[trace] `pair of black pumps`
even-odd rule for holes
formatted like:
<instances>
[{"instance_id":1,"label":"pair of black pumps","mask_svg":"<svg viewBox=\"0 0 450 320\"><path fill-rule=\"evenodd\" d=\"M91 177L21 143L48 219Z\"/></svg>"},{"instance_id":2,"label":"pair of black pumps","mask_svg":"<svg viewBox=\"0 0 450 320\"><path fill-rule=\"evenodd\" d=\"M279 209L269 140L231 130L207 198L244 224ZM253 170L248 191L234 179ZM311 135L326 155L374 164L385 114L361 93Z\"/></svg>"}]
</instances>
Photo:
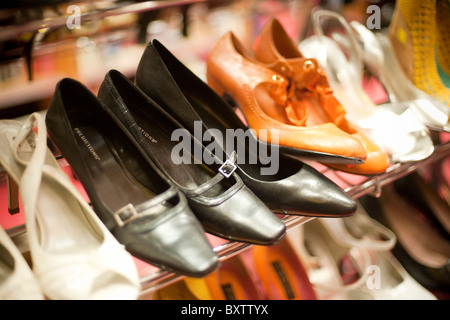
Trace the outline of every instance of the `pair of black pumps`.
<instances>
[{"instance_id":1,"label":"pair of black pumps","mask_svg":"<svg viewBox=\"0 0 450 320\"><path fill-rule=\"evenodd\" d=\"M330 180L303 162L280 154L278 158L278 171L265 176L260 169L269 163L258 154L257 161L242 163L237 162L238 149L250 156L252 135L247 135L247 140L238 139L234 150L228 150L219 136L225 137L228 129L248 129L228 103L192 72L157 40L152 40L145 49L136 73L136 85L118 71L112 70L106 74L97 96L76 80L65 78L58 83L46 116L47 129L50 137L71 166L87 192L94 210L112 233L133 256L163 269L193 277L201 277L217 269L219 261L204 231L222 238L259 245L272 245L282 239L286 231L285 225L275 213L323 217L343 217L353 214L356 209L356 202ZM200 125L215 143L213 151L194 134ZM172 136L176 131L183 136L183 145Z\"/></svg>"}]
</instances>

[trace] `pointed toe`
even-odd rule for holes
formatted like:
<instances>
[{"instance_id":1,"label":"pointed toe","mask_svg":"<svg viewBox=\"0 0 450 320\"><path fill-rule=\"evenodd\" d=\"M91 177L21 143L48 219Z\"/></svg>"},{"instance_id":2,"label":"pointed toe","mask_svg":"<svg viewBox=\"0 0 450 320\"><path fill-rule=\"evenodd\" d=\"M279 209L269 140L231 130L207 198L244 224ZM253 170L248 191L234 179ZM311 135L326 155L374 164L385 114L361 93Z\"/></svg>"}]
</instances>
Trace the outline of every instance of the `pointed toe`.
<instances>
[{"instance_id":1,"label":"pointed toe","mask_svg":"<svg viewBox=\"0 0 450 320\"><path fill-rule=\"evenodd\" d=\"M357 205L355 200L351 197L340 187L328 178L309 165L298 162L291 162L291 168L295 165L297 172L292 174L285 178L277 181L267 181L263 183L259 182L255 192L271 209L277 212L290 215L296 215L318 217L339 217L351 215L356 211ZM252 181L243 180L250 185Z\"/></svg>"},{"instance_id":2,"label":"pointed toe","mask_svg":"<svg viewBox=\"0 0 450 320\"><path fill-rule=\"evenodd\" d=\"M230 198L218 205L211 207L207 210L202 210L201 206L196 208L197 216L209 233L233 241L237 241L260 245L268 245L276 243L283 238L286 232L286 226L262 201L255 197L254 193L245 186L244 186Z\"/></svg>"},{"instance_id":3,"label":"pointed toe","mask_svg":"<svg viewBox=\"0 0 450 320\"><path fill-rule=\"evenodd\" d=\"M212 249L208 242L202 227L190 211L183 210L173 214L170 218L160 223L157 227L146 231L145 242L139 239L128 244L128 249L135 256L156 266L166 270L191 277L201 277L206 275L214 270L218 267L218 257ZM129 226L135 228L135 234L139 234L138 229L142 229L142 225L137 224L133 226Z\"/></svg>"}]
</instances>

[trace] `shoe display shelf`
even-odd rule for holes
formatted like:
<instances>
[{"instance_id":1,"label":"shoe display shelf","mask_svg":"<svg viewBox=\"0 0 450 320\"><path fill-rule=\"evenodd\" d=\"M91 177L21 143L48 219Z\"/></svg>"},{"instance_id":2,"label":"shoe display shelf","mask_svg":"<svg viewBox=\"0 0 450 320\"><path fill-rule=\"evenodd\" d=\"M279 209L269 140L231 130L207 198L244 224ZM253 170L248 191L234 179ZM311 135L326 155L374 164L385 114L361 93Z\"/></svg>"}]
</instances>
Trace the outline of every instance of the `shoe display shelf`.
<instances>
[{"instance_id":1,"label":"shoe display shelf","mask_svg":"<svg viewBox=\"0 0 450 320\"><path fill-rule=\"evenodd\" d=\"M364 176L349 174L336 170L324 167L322 173L327 176L344 189L352 198L357 199L365 195L380 196L382 187L391 183L414 172L438 163L450 156L450 139L448 141L435 146L435 150L431 156L424 160L416 162L402 163L393 164L382 174L371 176ZM175 282L182 279L184 276L157 268L142 262L143 266L138 267L140 275L141 286L142 288L141 295L144 296ZM226 260L252 247L252 244L225 240L211 236L211 243L214 244L214 250L221 261ZM23 254L27 254L26 231L25 225L23 224L5 230ZM313 217L286 215L288 214L277 213L285 224L288 230L306 223L317 218ZM6 180L6 175L0 171L1 181ZM61 165L65 166L65 160L60 158Z\"/></svg>"},{"instance_id":2,"label":"shoe display shelf","mask_svg":"<svg viewBox=\"0 0 450 320\"><path fill-rule=\"evenodd\" d=\"M0 26L0 43L11 40L25 38L32 34L37 35L32 39L31 51L34 55L38 50L40 55L44 55L47 51L52 52L56 47L60 47L59 50L65 50L68 55L72 55L76 48L60 41L56 43L51 43L47 46L39 44L39 39L49 32L63 28L66 28L70 17L69 12L55 17L47 17L43 19L37 19L18 24ZM43 76L15 85L4 87L0 87L0 110L48 99L53 94L54 88L59 79L67 75L66 72L59 71L54 74ZM97 8L89 9L89 11L80 13L76 22L82 25L112 17L119 16L125 16L128 14L140 14L150 11L163 10L172 7L183 6L208 1L206 0L166 0L164 1L145 1L134 3L127 2L119 3L103 8ZM132 62L136 60L129 57L135 54L139 58L141 54L141 47L137 45L125 52L127 57L125 65L116 65L116 67L128 74L125 70L134 70L137 66ZM89 82L95 83L102 80L97 78L90 72L86 71L89 75ZM125 39L134 36L129 34L124 31L121 37ZM19 67L25 69L26 61L22 62L18 61L17 63ZM68 64L63 61L58 64ZM39 50L35 49L39 45Z\"/></svg>"},{"instance_id":3,"label":"shoe display shelf","mask_svg":"<svg viewBox=\"0 0 450 320\"><path fill-rule=\"evenodd\" d=\"M356 199L369 194L376 197L380 195L382 187L391 183L411 173L436 163L450 156L450 140L436 145L433 154L424 160L413 162L392 164L384 173L372 176L366 176L349 174L323 166L319 168L321 172L343 188L350 196ZM208 0L171 0L167 1L146 1L137 3L120 5L87 13L80 16L81 22L128 13L135 13L166 8L172 6L177 6L206 1ZM177 281L181 280L184 276L163 270L141 262L146 265L140 266L141 296L144 296ZM65 26L67 22L67 15L46 20L31 21L23 25L0 28L0 41L18 36L27 32L35 32L39 30L58 28ZM252 247L252 244L224 240L212 237L212 243L214 243L214 250L222 261L226 260ZM26 230L24 223L5 230L24 255L27 255ZM277 213L285 224L288 230L309 222L316 218L305 216L294 216L281 213ZM29 90L37 95L29 100L37 100L43 98L42 93L48 94L44 89L49 88L52 94L54 86L51 79L44 83L30 83L34 90ZM13 88L13 91L0 91L0 101L6 101L18 97L18 88ZM0 167L0 182L6 181L6 176ZM60 159L62 166L66 165L64 159ZM19 88L21 92L24 88Z\"/></svg>"},{"instance_id":4,"label":"shoe display shelf","mask_svg":"<svg viewBox=\"0 0 450 320\"><path fill-rule=\"evenodd\" d=\"M179 6L206 1L208 0L167 0L163 1L147 1L132 3L115 4L114 6L102 9L96 9L80 15L80 24L88 21L104 19L104 18L114 16L130 13L137 13L162 9L174 6ZM21 25L8 26L0 28L0 42L6 40L13 38L16 38L27 32L44 31L65 27L67 23L68 16L62 15L63 16L42 20L38 19L33 21L30 21Z\"/></svg>"}]
</instances>

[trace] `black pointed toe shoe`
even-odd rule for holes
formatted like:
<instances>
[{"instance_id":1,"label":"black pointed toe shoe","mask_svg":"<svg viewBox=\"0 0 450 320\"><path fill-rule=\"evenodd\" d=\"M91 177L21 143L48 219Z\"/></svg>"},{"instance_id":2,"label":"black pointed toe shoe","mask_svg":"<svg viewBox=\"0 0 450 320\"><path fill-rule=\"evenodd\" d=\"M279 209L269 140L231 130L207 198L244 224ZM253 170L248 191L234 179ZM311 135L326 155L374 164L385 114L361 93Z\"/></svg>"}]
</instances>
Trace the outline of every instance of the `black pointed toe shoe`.
<instances>
[{"instance_id":1,"label":"black pointed toe shoe","mask_svg":"<svg viewBox=\"0 0 450 320\"><path fill-rule=\"evenodd\" d=\"M217 268L219 264L218 257L212 249L203 229L189 207L185 197L172 182L167 179L151 161L120 123L116 121L93 93L76 80L65 78L58 83L46 115L46 123L49 136L73 169L84 188L96 213L111 232L125 247L132 255L146 262L166 270L194 277L204 276Z\"/></svg>"},{"instance_id":2,"label":"black pointed toe shoe","mask_svg":"<svg viewBox=\"0 0 450 320\"><path fill-rule=\"evenodd\" d=\"M189 205L207 232L220 237L231 240L263 245L268 245L276 243L285 235L286 229L284 224L251 190L246 187L240 178L235 172L235 153L223 162L218 161L209 151L172 117L121 73L115 70L110 70L106 75L97 95L102 100L104 104L124 125L142 148L163 173L186 195Z\"/></svg>"},{"instance_id":3,"label":"black pointed toe shoe","mask_svg":"<svg viewBox=\"0 0 450 320\"><path fill-rule=\"evenodd\" d=\"M357 208L356 201L349 196L336 184L316 170L300 161L266 148L256 140L228 103L192 72L157 40L152 40L146 48L138 66L136 77L136 83L138 87L154 100L194 135L214 136L215 140L213 146L218 157L227 158L234 150L238 155L237 172L247 186L269 207L276 212L288 214L321 217L342 217L352 215ZM237 138L230 142L230 133Z\"/></svg>"}]
</instances>

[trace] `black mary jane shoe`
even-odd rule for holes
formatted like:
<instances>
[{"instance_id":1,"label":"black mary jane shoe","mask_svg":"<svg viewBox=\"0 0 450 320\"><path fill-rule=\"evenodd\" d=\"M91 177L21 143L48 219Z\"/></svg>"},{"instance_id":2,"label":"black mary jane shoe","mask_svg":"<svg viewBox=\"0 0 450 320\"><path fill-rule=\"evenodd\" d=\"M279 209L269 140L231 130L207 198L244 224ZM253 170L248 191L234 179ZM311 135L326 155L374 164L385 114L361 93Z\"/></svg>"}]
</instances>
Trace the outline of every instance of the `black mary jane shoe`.
<instances>
[{"instance_id":1,"label":"black mary jane shoe","mask_svg":"<svg viewBox=\"0 0 450 320\"><path fill-rule=\"evenodd\" d=\"M194 277L204 276L217 268L219 264L218 257L212 249L203 229L189 207L186 198L172 182L165 178L120 123L116 122L112 116L93 93L75 79L64 78L58 83L46 115L47 130L50 138L70 165L82 184L96 213L111 232L125 247L132 255L146 262L166 270Z\"/></svg>"},{"instance_id":2,"label":"black mary jane shoe","mask_svg":"<svg viewBox=\"0 0 450 320\"><path fill-rule=\"evenodd\" d=\"M231 156L221 164L196 139L173 118L121 73L115 70L110 70L106 75L97 95L102 100L104 104L126 127L137 142L158 167L186 196L190 206L206 231L214 235L230 240L262 245L270 245L279 241L285 234L286 228L283 222L249 189L245 186L241 179L235 172L235 157ZM173 136L182 137L181 141L177 141Z\"/></svg>"}]
</instances>

